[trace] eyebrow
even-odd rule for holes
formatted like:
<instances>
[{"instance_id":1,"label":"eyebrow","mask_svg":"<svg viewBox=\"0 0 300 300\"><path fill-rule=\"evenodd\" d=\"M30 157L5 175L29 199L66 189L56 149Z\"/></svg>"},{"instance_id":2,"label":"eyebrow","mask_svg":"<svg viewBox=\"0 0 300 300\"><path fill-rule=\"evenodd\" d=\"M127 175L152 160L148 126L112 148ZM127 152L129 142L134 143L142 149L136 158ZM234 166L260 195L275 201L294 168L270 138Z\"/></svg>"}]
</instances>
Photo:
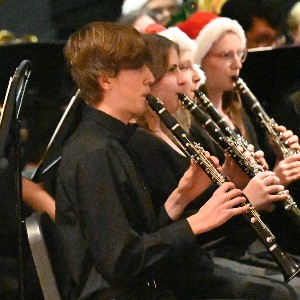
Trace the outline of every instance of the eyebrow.
<instances>
[{"instance_id":1,"label":"eyebrow","mask_svg":"<svg viewBox=\"0 0 300 300\"><path fill-rule=\"evenodd\" d=\"M191 63L191 60L187 59L185 60L183 60L178 63L180 64L187 63Z\"/></svg>"}]
</instances>

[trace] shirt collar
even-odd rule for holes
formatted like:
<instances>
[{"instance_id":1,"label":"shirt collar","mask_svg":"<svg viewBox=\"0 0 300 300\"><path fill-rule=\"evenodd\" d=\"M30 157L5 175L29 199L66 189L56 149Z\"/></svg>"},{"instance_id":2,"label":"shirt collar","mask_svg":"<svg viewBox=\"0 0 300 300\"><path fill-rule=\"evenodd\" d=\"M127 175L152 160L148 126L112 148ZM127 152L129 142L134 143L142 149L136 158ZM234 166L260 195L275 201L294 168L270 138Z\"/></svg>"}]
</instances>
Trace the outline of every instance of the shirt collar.
<instances>
[{"instance_id":1,"label":"shirt collar","mask_svg":"<svg viewBox=\"0 0 300 300\"><path fill-rule=\"evenodd\" d=\"M94 108L84 103L83 108L83 120L91 120L99 124L104 127L116 138L123 142L126 142L132 135L135 131L137 127L136 123L131 123L125 124L121 121L100 110Z\"/></svg>"}]
</instances>

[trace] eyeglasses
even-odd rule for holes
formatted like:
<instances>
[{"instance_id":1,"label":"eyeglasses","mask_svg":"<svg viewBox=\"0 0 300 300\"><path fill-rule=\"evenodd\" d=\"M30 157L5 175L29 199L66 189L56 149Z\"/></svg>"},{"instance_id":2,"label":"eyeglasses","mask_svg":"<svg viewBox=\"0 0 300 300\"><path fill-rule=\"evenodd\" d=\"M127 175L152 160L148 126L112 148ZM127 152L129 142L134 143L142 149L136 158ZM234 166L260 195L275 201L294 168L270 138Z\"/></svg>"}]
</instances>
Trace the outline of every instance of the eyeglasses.
<instances>
[{"instance_id":1,"label":"eyeglasses","mask_svg":"<svg viewBox=\"0 0 300 300\"><path fill-rule=\"evenodd\" d=\"M233 62L235 58L239 58L238 59L241 63L244 62L247 56L247 50L245 49L243 49L236 52L234 51L224 51L217 53L211 53L208 55L212 55L221 59L228 63L232 63Z\"/></svg>"},{"instance_id":2,"label":"eyeglasses","mask_svg":"<svg viewBox=\"0 0 300 300\"><path fill-rule=\"evenodd\" d=\"M159 22L160 22L165 18L167 18L176 14L178 10L178 5L164 5L166 6L162 6L151 8L151 7L147 9L147 13L152 17Z\"/></svg>"}]
</instances>

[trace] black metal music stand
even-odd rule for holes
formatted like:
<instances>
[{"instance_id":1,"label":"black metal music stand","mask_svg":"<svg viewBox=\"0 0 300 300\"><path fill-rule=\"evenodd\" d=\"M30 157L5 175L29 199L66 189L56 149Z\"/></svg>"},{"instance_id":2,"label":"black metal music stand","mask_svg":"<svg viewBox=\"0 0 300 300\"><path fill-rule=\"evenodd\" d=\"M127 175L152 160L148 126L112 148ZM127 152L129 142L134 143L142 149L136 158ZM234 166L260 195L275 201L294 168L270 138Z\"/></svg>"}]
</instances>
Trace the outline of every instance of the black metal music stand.
<instances>
[{"instance_id":1,"label":"black metal music stand","mask_svg":"<svg viewBox=\"0 0 300 300\"><path fill-rule=\"evenodd\" d=\"M0 119L0 171L5 173L8 166L8 160L6 156L7 152L8 144L12 147L15 163L15 168L14 172L15 176L16 206L16 213L18 236L19 280L20 299L24 299L23 272L23 262L22 239L22 221L21 210L22 192L20 158L20 131L21 127L20 122L20 113L24 94L31 71L31 61L24 59L16 69L14 75L10 78Z\"/></svg>"},{"instance_id":2,"label":"black metal music stand","mask_svg":"<svg viewBox=\"0 0 300 300\"><path fill-rule=\"evenodd\" d=\"M74 131L78 125L81 119L81 112L80 105L81 101L80 96L80 91L79 89L70 101L53 134L49 143L37 167L32 174L28 175L24 174L22 175L35 182L41 182L45 180L46 173L56 165L60 160L62 152L63 145L65 142Z\"/></svg>"}]
</instances>

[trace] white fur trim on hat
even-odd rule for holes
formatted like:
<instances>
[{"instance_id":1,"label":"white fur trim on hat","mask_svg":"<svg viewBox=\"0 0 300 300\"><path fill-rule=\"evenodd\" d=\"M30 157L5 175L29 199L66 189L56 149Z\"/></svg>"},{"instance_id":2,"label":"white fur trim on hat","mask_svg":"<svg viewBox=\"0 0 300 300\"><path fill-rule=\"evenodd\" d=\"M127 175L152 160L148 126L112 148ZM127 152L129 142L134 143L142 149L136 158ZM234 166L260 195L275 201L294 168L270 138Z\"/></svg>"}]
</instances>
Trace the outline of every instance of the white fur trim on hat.
<instances>
[{"instance_id":1,"label":"white fur trim on hat","mask_svg":"<svg viewBox=\"0 0 300 300\"><path fill-rule=\"evenodd\" d=\"M146 2L150 2L150 0L125 0L122 6L122 14L123 16L128 14L132 12L133 11L141 9L148 3ZM181 5L183 2L183 0L177 0L178 5Z\"/></svg>"},{"instance_id":2,"label":"white fur trim on hat","mask_svg":"<svg viewBox=\"0 0 300 300\"><path fill-rule=\"evenodd\" d=\"M214 42L218 40L224 32L229 31L233 31L240 38L242 43L242 47L246 47L246 39L244 30L238 22L229 18L224 17L220 17L212 20L202 29L196 39L195 38L197 47L195 55L195 62L201 66L203 58L204 58L211 48Z\"/></svg>"},{"instance_id":3,"label":"white fur trim on hat","mask_svg":"<svg viewBox=\"0 0 300 300\"><path fill-rule=\"evenodd\" d=\"M141 9L148 1L149 0L125 0L122 6L122 15L126 15L132 12L133 11Z\"/></svg>"},{"instance_id":4,"label":"white fur trim on hat","mask_svg":"<svg viewBox=\"0 0 300 300\"><path fill-rule=\"evenodd\" d=\"M179 46L180 51L189 50L194 54L196 50L196 45L195 41L191 39L181 30L177 27L169 27L169 28L165 30L158 33L160 35L165 37L174 42L178 44Z\"/></svg>"}]
</instances>

